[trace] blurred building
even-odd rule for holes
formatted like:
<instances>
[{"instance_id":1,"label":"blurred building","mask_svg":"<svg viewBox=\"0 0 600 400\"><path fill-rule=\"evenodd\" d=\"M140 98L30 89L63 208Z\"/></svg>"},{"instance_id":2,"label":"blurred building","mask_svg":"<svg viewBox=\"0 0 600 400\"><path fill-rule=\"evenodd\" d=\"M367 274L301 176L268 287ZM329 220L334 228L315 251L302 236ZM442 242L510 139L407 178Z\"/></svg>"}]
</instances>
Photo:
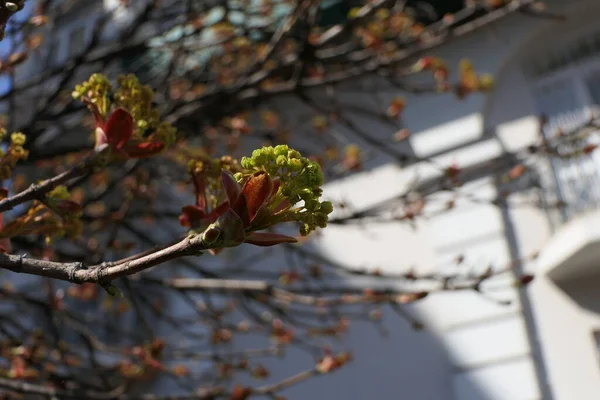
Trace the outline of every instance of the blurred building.
<instances>
[{"instance_id":1,"label":"blurred building","mask_svg":"<svg viewBox=\"0 0 600 400\"><path fill-rule=\"evenodd\" d=\"M511 196L506 208L460 199L453 210L419 223L417 231L386 225L328 227L318 245L324 253L342 263L359 267L369 265L400 273L401 266L414 265L419 272L442 272L462 253L469 264L499 269L524 256L540 251L539 259L512 267L514 273L533 272L537 277L528 289L509 289L492 297L513 300L510 306L498 306L472 293L439 294L414 307L426 326L430 327L449 355L446 388L413 396L420 399L596 399L600 393L599 334L600 327L598 249L599 159L597 153L569 160L547 160L529 155L528 146L555 135L559 128L566 131L582 125L595 115L600 99L599 31L596 22L600 14L598 1L548 1L546 19L516 13L472 34L446 44L433 52L455 66L464 57L471 59L477 69L492 73L496 79L496 90L488 96L474 96L458 103L449 96L409 96L403 123L412 131L410 139L397 147L444 166L455 163L466 171L484 163L509 162L512 157L527 159L533 173L510 189L522 193ZM327 195L350 201L359 213L386 199L392 200L407 189L416 169L424 185L442 175L428 162L401 169L378 158L372 171L329 184ZM477 198L493 199L506 188L491 167L486 175L466 173L464 189ZM400 376L419 364L417 352L406 358L398 349L399 360L392 370ZM439 204L426 207L441 208L452 198L452 193L438 193ZM376 387L387 387L392 398L393 384L381 379ZM386 131L383 126L364 126L369 132ZM370 345L368 353L376 363L376 350ZM548 117L540 132L539 115ZM552 208L557 201L566 203L566 207ZM356 336L356 343L365 342L363 334ZM391 381L389 366L382 366ZM399 350L411 346L402 341ZM364 392L355 398L369 398Z\"/></svg>"},{"instance_id":2,"label":"blurred building","mask_svg":"<svg viewBox=\"0 0 600 400\"><path fill-rule=\"evenodd\" d=\"M478 70L494 74L497 89L488 95L473 95L460 102L450 95L407 95L408 106L402 118L411 135L405 142L390 145L400 151L444 165L455 163L463 170L464 190L472 192L474 200L457 199L454 209L415 223L417 230L405 224L332 224L313 245L327 258L344 265L400 273L412 267L416 273L452 273L458 254L477 272L510 268L486 284L485 292L493 301L477 293L460 291L435 294L410 308L427 329L416 333L407 322L389 314L389 336L383 339L370 324L358 325L343 344L353 349L356 361L335 374L291 389L288 395L291 400L309 398L449 400L596 400L600 395L600 270L596 264L600 256L600 211L600 156L596 153L563 162L530 155L529 146L561 129L569 129L586 122L600 103L600 3L596 0L548 0L545 19L518 12L435 49L431 54L444 58L451 67L468 57ZM330 182L325 191L327 198L350 202L355 213L401 202L398 196L407 191L417 172L422 189L443 179L442 172L427 161L399 168L393 159L374 148L365 172ZM71 12L47 30L60 30L49 47L21 71L16 87L50 68L62 68L84 50L91 37L95 18L118 1L76 2ZM375 78L368 78L345 85L346 103L367 108L366 87L379 87L382 99L396 95ZM509 165L521 159L528 160L529 173L509 186L494 172L494 168ZM118 11L104 38L109 45L112 30L125 29L135 12ZM381 132L382 141L390 136L389 127L352 116L368 132ZM451 192L439 191L425 207L434 211L454 199ZM534 273L537 279L524 290L510 285L522 273ZM301 114L307 107L288 95L277 101ZM328 16L332 22L344 17L343 3L331 2ZM502 208L481 199L495 200L504 189L516 191ZM293 356L280 367L280 373L297 371ZM124 59L115 69L133 69L136 59ZM510 263L539 250L536 261ZM39 146L57 137L51 133L40 139ZM153 67L160 67L161 54L145 54L156 59ZM546 114L547 122L540 131L539 114ZM186 33L176 28L168 32L175 37ZM341 210L333 218L348 217Z\"/></svg>"}]
</instances>

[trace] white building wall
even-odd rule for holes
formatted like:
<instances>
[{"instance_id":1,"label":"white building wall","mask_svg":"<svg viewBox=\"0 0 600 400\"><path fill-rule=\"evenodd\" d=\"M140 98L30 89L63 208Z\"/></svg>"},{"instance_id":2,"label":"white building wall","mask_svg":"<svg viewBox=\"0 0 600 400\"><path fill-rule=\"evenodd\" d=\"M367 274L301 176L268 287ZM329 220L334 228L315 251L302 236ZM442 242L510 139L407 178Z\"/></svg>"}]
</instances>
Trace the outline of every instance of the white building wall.
<instances>
[{"instance_id":1,"label":"white building wall","mask_svg":"<svg viewBox=\"0 0 600 400\"><path fill-rule=\"evenodd\" d=\"M598 309L591 310L582 303L598 304L598 280L586 278L561 287L546 274L561 260L557 258L561 248L571 241L575 247L586 245L586 235L577 236L571 225L586 221L593 225L599 214L587 214L565 227L555 227L557 237L553 235L544 212L530 208L514 207L510 213L521 254L527 254L540 249L540 260L526 267L538 275L529 289L529 296L533 304L534 321L537 328L539 342L542 349L549 382L554 399L596 399L600 390L600 365L598 361L598 349L593 337L593 331L600 327ZM506 117L491 110L489 116L498 121L508 121L498 127L497 132L506 140L512 135L511 142L521 141L523 146L535 136L532 119L527 119L527 113L536 111L531 96L524 92L510 100L510 92L503 96L502 86L504 82L515 82L504 89L531 86L531 82L527 82L521 72L521 66L526 66L528 61L547 56L554 51L593 31L598 32L597 20L600 15L600 3L593 1L576 3L568 8L567 21L542 24L523 44L517 53L510 59L499 78L502 82L494 100L505 106L488 107L502 110L506 114L515 113ZM571 262L568 258L562 267L568 281L569 269L575 267L575 259ZM566 7L568 2L552 2ZM582 250L592 251L593 246Z\"/></svg>"},{"instance_id":2,"label":"white building wall","mask_svg":"<svg viewBox=\"0 0 600 400\"><path fill-rule=\"evenodd\" d=\"M556 399L597 399L600 388L598 349L594 342L593 331L600 329L600 319L598 314L584 309L557 286L549 277L541 275L537 283L531 287L531 296L533 300L536 312L536 321L540 329L540 338L548 368L549 376L553 392ZM593 280L593 286L594 290L587 293L587 298L597 302L598 280ZM583 285L578 283L575 290L581 290Z\"/></svg>"},{"instance_id":3,"label":"white building wall","mask_svg":"<svg viewBox=\"0 0 600 400\"><path fill-rule=\"evenodd\" d=\"M454 368L449 372L453 383L453 397L459 399L537 399L542 398L569 399L595 399L599 392L600 378L595 347L591 332L597 320L572 302L557 286L542 276L523 294L508 286L499 296L514 301L510 307L500 307L471 293L446 294L432 297L413 307L419 317L445 345ZM470 58L478 70L496 74L498 89L490 96L476 95L460 104L446 96L428 97L410 96L403 120L412 133L410 145L418 156L442 154L434 158L444 166L455 160L460 167L509 151L523 150L538 139L537 108L531 93L531 84L522 71L524 59L545 46L549 48L572 35L573 31L588 24L592 27L600 14L600 4L592 1L582 2L550 2L550 11L566 12L569 22L537 20L521 16L510 17L484 31L454 42L434 52L455 66L462 57ZM414 265L419 272L430 272L460 254L484 268L489 263L499 267L515 257L523 257L546 247L553 231L547 211L515 204L532 199L529 193L511 197L513 206L504 214L495 206L465 204L444 215L419 224L417 233L406 227L369 225L365 228L329 227L317 246L330 257L356 267L373 266L387 271L400 272ZM404 191L403 184L411 174L410 168L402 170L386 165L358 176L329 184L325 193L333 198L349 198L358 211L373 199L387 198ZM472 182L478 196L493 196L495 188L491 181ZM429 166L414 166L428 176L436 174ZM505 275L495 282L509 284L513 278ZM548 165L537 162L542 174L548 174ZM397 336L397 341L411 347L405 337ZM383 127L368 126L369 132L376 132ZM526 271L534 270L533 264L524 266ZM571 346L573 340L579 341L577 346Z\"/></svg>"},{"instance_id":4,"label":"white building wall","mask_svg":"<svg viewBox=\"0 0 600 400\"><path fill-rule=\"evenodd\" d=\"M470 292L445 293L432 296L413 307L416 314L445 347L453 367L448 373L453 389L442 398L469 399L536 399L541 397L518 293L510 284L514 278L509 274L503 274L490 283L505 288L492 292L495 299L512 301L510 306L499 305ZM499 208L489 204L478 204L468 201L459 201L453 210L419 223L416 233L406 224L379 226L370 223L366 229L329 226L317 247L330 257L350 265L378 267L389 272L403 272L413 265L418 273L451 271L454 258L462 254L467 265L476 265L481 273L490 265L497 269L505 267L512 257L503 216ZM509 92L487 96L475 95L460 103L450 95L432 96L408 96L408 105L402 120L411 131L410 144L417 156L433 156L437 165L447 166L454 162L463 168L500 155L508 148L512 149L526 142L521 135L497 137L493 129L500 123L515 123L513 116L502 116L500 111L494 110L497 121L488 121L488 102L500 96L522 98L514 91L523 88L511 81L505 84L502 80L500 88ZM332 183L327 188L326 195L341 198L352 193L351 202L358 211L372 199L384 199L402 193L417 169L422 177L440 176L440 172L425 163L401 170L389 165L367 172L362 176ZM483 32L452 43L434 52L445 59L454 68L462 57L470 58L478 70L495 73L513 48L502 40ZM480 198L491 200L497 195L494 181L488 177L469 183L462 189ZM393 332L394 339L406 347L412 346L406 337ZM442 194L435 196L438 209L449 197ZM532 125L529 119L519 128L530 134ZM509 100L510 110L521 110L518 101ZM369 133L385 128L369 126ZM491 29L503 31L504 25L498 24ZM355 368L362 369L358 359ZM514 35L507 35L509 43Z\"/></svg>"}]
</instances>

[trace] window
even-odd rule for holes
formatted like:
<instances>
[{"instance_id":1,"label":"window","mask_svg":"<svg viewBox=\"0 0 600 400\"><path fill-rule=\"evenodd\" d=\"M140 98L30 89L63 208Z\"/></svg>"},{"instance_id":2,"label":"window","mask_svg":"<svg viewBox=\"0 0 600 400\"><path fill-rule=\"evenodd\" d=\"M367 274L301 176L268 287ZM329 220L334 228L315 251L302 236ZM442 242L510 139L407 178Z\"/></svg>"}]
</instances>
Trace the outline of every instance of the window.
<instances>
[{"instance_id":1,"label":"window","mask_svg":"<svg viewBox=\"0 0 600 400\"><path fill-rule=\"evenodd\" d=\"M564 64L563 69L555 70L538 79L534 86L533 94L536 101L539 113L547 116L547 123L543 133L548 138L552 137L560 130L569 130L585 124L593 116L599 117L600 103L600 57L590 58L575 64ZM563 211L562 220L569 219L577 214L600 206L600 153L592 152L591 154L569 159L552 159L552 165L556 177L558 196L568 205ZM600 135L596 134L584 139L585 144L599 144ZM567 153L573 151L573 144L563 144L558 147L557 151Z\"/></svg>"}]
</instances>

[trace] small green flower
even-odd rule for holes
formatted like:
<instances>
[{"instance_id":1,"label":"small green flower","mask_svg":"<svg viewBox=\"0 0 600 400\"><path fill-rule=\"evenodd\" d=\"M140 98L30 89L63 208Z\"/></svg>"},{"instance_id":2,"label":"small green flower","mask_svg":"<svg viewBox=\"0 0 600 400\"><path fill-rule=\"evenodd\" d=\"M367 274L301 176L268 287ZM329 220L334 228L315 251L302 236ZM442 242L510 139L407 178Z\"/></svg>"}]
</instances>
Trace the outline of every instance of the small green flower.
<instances>
[{"instance_id":1,"label":"small green flower","mask_svg":"<svg viewBox=\"0 0 600 400\"><path fill-rule=\"evenodd\" d=\"M283 168L287 167L288 163L288 161L286 157L282 155L278 155L276 159L276 163L278 167Z\"/></svg>"},{"instance_id":2,"label":"small green flower","mask_svg":"<svg viewBox=\"0 0 600 400\"><path fill-rule=\"evenodd\" d=\"M247 157L243 157L241 161L241 164L242 168L247 169L249 170L254 168L254 162L252 158Z\"/></svg>"},{"instance_id":3,"label":"small green flower","mask_svg":"<svg viewBox=\"0 0 600 400\"><path fill-rule=\"evenodd\" d=\"M323 213L328 214L332 213L333 209L333 204L329 201L325 201L321 203L321 205L320 209Z\"/></svg>"},{"instance_id":4,"label":"small green flower","mask_svg":"<svg viewBox=\"0 0 600 400\"><path fill-rule=\"evenodd\" d=\"M109 102L108 97L112 90L111 84L107 77L98 73L96 73L91 75L88 81L76 86L72 96L75 99L79 99L83 97L87 97L94 104L98 107L102 116L105 117L109 110Z\"/></svg>"},{"instance_id":5,"label":"small green flower","mask_svg":"<svg viewBox=\"0 0 600 400\"><path fill-rule=\"evenodd\" d=\"M59 185L47 194L48 197L64 200L67 200L71 198L71 196L69 192L67 187L63 185Z\"/></svg>"},{"instance_id":6,"label":"small green flower","mask_svg":"<svg viewBox=\"0 0 600 400\"><path fill-rule=\"evenodd\" d=\"M278 145L274 147L274 152L276 156L285 156L288 154L289 148L287 145Z\"/></svg>"},{"instance_id":7,"label":"small green flower","mask_svg":"<svg viewBox=\"0 0 600 400\"><path fill-rule=\"evenodd\" d=\"M14 146L22 146L25 144L26 140L26 138L24 134L20 132L15 133L11 134L11 141Z\"/></svg>"},{"instance_id":8,"label":"small green flower","mask_svg":"<svg viewBox=\"0 0 600 400\"><path fill-rule=\"evenodd\" d=\"M304 166L304 165L300 159L289 159L288 164L289 169L294 172L297 172L301 170Z\"/></svg>"}]
</instances>

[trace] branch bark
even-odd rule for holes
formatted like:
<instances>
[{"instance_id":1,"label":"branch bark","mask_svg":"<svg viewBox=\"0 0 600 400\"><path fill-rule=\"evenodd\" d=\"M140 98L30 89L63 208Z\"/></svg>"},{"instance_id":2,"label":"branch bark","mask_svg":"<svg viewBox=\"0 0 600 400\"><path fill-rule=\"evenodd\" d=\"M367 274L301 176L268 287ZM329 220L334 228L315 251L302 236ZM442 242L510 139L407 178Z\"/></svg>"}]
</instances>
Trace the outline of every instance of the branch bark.
<instances>
[{"instance_id":1,"label":"branch bark","mask_svg":"<svg viewBox=\"0 0 600 400\"><path fill-rule=\"evenodd\" d=\"M87 266L82 263L65 263L42 260L14 255L0 254L0 267L18 273L23 273L51 278L80 284L88 282L101 284L109 282L117 278L134 274L166 262L185 256L200 255L202 251L210 248L202 239L201 235L196 236L189 236L180 241L161 250L144 255L138 258L130 257L126 259L113 262Z\"/></svg>"}]
</instances>

